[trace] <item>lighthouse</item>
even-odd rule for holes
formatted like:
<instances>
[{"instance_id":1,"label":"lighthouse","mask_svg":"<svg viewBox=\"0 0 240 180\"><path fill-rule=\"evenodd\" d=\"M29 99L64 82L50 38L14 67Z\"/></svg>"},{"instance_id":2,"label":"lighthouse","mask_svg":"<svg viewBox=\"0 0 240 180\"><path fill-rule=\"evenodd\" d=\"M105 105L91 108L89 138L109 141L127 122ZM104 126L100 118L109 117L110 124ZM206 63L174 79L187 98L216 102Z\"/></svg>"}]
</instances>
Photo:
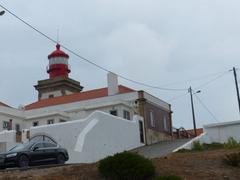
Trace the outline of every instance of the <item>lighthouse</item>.
<instances>
[{"instance_id":1,"label":"lighthouse","mask_svg":"<svg viewBox=\"0 0 240 180\"><path fill-rule=\"evenodd\" d=\"M69 73L71 72L69 62L69 55L63 51L62 52L60 44L56 44L56 48L53 52L48 55L48 60L49 62L47 68L47 73L49 74L49 78L47 79L38 81L38 84L34 86L35 88L38 92L38 98L39 100L57 97L71 94L79 92L81 92L83 88L80 84L81 83L73 79L69 78Z\"/></svg>"},{"instance_id":2,"label":"lighthouse","mask_svg":"<svg viewBox=\"0 0 240 180\"><path fill-rule=\"evenodd\" d=\"M60 49L60 44L57 44L56 46L56 50L51 53L48 57L49 61L49 65L47 71L48 74L49 72L49 78L64 77L68 77L68 73L70 73L70 69L68 63L69 55L64 52L61 50Z\"/></svg>"}]
</instances>

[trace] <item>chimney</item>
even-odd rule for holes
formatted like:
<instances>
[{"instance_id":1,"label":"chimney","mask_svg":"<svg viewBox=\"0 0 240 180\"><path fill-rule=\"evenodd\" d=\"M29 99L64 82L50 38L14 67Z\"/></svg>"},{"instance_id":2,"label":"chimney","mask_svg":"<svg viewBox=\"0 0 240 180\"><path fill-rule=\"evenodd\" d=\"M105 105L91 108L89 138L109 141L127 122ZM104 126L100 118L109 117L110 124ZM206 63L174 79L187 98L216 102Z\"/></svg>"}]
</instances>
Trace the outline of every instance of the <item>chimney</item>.
<instances>
[{"instance_id":1,"label":"chimney","mask_svg":"<svg viewBox=\"0 0 240 180\"><path fill-rule=\"evenodd\" d=\"M113 95L118 94L119 91L118 86L118 76L115 74L111 72L110 71L107 75L108 87L108 96L109 96Z\"/></svg>"}]
</instances>

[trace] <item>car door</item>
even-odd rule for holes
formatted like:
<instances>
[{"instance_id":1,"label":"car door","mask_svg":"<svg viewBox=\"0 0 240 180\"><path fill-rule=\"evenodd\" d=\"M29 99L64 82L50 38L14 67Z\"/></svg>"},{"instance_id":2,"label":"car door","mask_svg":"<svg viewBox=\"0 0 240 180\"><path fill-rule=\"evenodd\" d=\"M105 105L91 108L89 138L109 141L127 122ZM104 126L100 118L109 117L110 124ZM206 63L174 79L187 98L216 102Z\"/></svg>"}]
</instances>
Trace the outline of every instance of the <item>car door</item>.
<instances>
[{"instance_id":1,"label":"car door","mask_svg":"<svg viewBox=\"0 0 240 180\"><path fill-rule=\"evenodd\" d=\"M44 142L43 144L45 151L45 156L47 159L47 161L55 161L56 159L57 144L55 144L48 142Z\"/></svg>"},{"instance_id":2,"label":"car door","mask_svg":"<svg viewBox=\"0 0 240 180\"><path fill-rule=\"evenodd\" d=\"M43 142L42 144L41 142L39 143L34 144L31 148L30 156L31 160L31 162L35 164L35 163L39 163L45 159L44 150Z\"/></svg>"}]
</instances>

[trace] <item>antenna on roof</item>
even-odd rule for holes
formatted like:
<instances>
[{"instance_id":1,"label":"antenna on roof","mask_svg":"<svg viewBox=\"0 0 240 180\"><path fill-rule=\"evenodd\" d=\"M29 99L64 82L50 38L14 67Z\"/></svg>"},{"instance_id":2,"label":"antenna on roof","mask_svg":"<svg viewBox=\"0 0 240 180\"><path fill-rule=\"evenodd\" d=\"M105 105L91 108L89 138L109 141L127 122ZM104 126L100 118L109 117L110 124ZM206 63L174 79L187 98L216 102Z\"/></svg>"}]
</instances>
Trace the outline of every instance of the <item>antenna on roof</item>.
<instances>
[{"instance_id":1,"label":"antenna on roof","mask_svg":"<svg viewBox=\"0 0 240 180\"><path fill-rule=\"evenodd\" d=\"M59 40L59 29L57 29L57 43L58 45L60 41Z\"/></svg>"}]
</instances>

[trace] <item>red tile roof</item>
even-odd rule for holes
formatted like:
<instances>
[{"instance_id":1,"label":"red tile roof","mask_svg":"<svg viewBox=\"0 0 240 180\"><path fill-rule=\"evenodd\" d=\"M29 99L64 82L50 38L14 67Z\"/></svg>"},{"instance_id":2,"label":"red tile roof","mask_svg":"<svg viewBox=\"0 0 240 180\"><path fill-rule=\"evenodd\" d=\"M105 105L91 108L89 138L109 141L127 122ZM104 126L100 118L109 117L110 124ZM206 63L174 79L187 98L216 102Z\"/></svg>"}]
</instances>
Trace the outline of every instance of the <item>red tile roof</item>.
<instances>
[{"instance_id":1,"label":"red tile roof","mask_svg":"<svg viewBox=\"0 0 240 180\"><path fill-rule=\"evenodd\" d=\"M50 106L64 104L69 103L86 100L99 98L108 96L108 89L106 88L102 88L100 89L96 89L88 91L76 93L68 95L62 96L46 99L40 100L31 104L25 106L25 109L28 110L40 108ZM135 90L129 88L121 85L119 85L119 92L120 94L132 92L135 92Z\"/></svg>"}]
</instances>

